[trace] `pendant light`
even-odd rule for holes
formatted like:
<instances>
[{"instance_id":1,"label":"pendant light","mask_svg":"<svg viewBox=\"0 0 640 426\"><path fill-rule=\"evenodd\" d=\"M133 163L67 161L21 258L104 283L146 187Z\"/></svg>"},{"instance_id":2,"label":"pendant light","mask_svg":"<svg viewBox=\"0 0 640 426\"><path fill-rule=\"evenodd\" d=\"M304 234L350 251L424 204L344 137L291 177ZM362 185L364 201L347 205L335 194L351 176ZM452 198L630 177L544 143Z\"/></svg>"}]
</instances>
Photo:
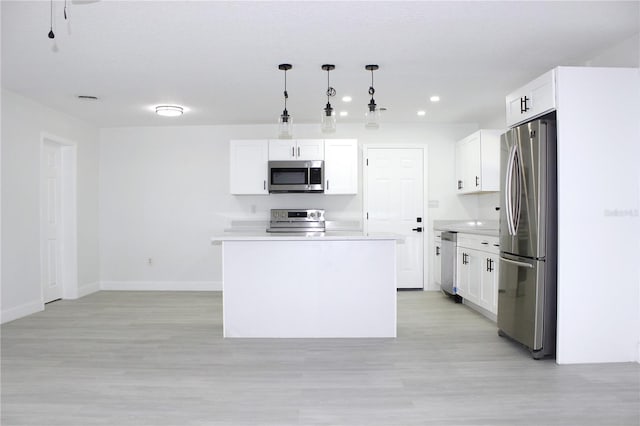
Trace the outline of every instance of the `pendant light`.
<instances>
[{"instance_id":1,"label":"pendant light","mask_svg":"<svg viewBox=\"0 0 640 426\"><path fill-rule=\"evenodd\" d=\"M326 93L327 97L327 104L323 110L321 122L321 131L324 133L332 133L336 131L336 120L335 111L330 103L330 98L336 95L336 90L330 86L330 79L329 77L330 71L335 69L335 65L329 64L325 64L321 66L323 70L327 71L327 89Z\"/></svg>"},{"instance_id":2,"label":"pendant light","mask_svg":"<svg viewBox=\"0 0 640 426\"><path fill-rule=\"evenodd\" d=\"M368 129L379 129L379 123L380 111L377 106L373 97L375 90L373 86L373 71L378 69L380 67L377 65L366 65L364 69L371 71L371 85L369 88L368 92L371 97L371 99L368 105L368 109L365 115L365 127Z\"/></svg>"},{"instance_id":3,"label":"pendant light","mask_svg":"<svg viewBox=\"0 0 640 426\"><path fill-rule=\"evenodd\" d=\"M292 64L280 64L278 67L279 69L284 71L284 109L282 113L279 118L279 138L287 139L292 137L292 118L289 114L287 110L287 103L288 95L286 83L286 72L292 68Z\"/></svg>"},{"instance_id":4,"label":"pendant light","mask_svg":"<svg viewBox=\"0 0 640 426\"><path fill-rule=\"evenodd\" d=\"M53 20L53 0L51 0L50 3L50 30L48 34L48 38L53 39L55 38L55 35L52 28Z\"/></svg>"}]
</instances>

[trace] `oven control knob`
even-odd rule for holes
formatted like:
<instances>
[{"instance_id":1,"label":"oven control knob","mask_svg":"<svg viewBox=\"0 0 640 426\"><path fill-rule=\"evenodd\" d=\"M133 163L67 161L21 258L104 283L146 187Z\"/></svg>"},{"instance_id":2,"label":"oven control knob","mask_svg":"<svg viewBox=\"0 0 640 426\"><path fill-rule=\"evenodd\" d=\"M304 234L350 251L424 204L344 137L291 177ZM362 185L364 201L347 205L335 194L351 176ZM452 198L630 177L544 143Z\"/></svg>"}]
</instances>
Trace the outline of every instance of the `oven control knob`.
<instances>
[{"instance_id":1,"label":"oven control knob","mask_svg":"<svg viewBox=\"0 0 640 426\"><path fill-rule=\"evenodd\" d=\"M313 219L315 219L316 215L316 214L315 212L311 212L309 216Z\"/></svg>"}]
</instances>

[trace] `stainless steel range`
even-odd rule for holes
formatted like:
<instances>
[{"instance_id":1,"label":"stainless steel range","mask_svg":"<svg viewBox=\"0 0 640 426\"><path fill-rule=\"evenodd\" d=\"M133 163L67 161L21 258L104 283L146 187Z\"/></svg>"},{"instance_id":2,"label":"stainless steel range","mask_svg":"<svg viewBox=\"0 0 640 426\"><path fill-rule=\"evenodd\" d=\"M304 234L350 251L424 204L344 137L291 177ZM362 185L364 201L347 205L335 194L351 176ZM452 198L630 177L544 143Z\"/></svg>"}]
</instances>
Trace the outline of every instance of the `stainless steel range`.
<instances>
[{"instance_id":1,"label":"stainless steel range","mask_svg":"<svg viewBox=\"0 0 640 426\"><path fill-rule=\"evenodd\" d=\"M271 209L270 225L266 232L303 232L307 233L312 232L325 232L325 225L324 210L316 209Z\"/></svg>"}]
</instances>

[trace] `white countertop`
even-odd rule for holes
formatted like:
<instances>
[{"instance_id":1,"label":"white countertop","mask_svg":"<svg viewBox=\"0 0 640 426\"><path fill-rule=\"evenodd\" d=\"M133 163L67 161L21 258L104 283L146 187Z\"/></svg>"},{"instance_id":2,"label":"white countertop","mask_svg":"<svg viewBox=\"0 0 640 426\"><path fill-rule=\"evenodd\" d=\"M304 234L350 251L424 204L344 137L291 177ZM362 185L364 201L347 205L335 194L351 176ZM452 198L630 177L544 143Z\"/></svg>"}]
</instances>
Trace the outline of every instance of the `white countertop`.
<instances>
[{"instance_id":1,"label":"white countertop","mask_svg":"<svg viewBox=\"0 0 640 426\"><path fill-rule=\"evenodd\" d=\"M404 241L403 237L399 235L382 233L368 234L363 232L351 231L329 231L325 233L271 233L264 231L237 231L223 234L215 235L211 238L211 243L219 243L225 241L349 241L372 240L394 240L400 243Z\"/></svg>"},{"instance_id":2,"label":"white countertop","mask_svg":"<svg viewBox=\"0 0 640 426\"><path fill-rule=\"evenodd\" d=\"M434 230L473 234L489 236L498 236L499 234L498 221L489 221L473 220L471 221L434 221Z\"/></svg>"}]
</instances>

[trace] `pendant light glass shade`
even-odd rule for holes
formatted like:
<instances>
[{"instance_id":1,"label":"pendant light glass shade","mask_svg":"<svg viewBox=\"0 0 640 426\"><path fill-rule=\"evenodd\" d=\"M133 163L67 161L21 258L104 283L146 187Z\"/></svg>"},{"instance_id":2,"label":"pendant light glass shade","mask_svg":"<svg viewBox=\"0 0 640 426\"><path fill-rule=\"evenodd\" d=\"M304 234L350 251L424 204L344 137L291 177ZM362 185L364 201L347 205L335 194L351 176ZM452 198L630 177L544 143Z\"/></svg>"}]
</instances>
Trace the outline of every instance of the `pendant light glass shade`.
<instances>
[{"instance_id":1,"label":"pendant light glass shade","mask_svg":"<svg viewBox=\"0 0 640 426\"><path fill-rule=\"evenodd\" d=\"M286 83L286 72L292 68L292 64L280 64L277 68L284 71L284 109L278 120L278 137L282 139L287 139L292 138L293 134L292 127L292 118L289 114L287 110L287 103L288 95Z\"/></svg>"},{"instance_id":2,"label":"pendant light glass shade","mask_svg":"<svg viewBox=\"0 0 640 426\"><path fill-rule=\"evenodd\" d=\"M374 130L379 128L380 114L380 110L376 108L377 109L367 111L365 115L365 127L368 129Z\"/></svg>"},{"instance_id":3,"label":"pendant light glass shade","mask_svg":"<svg viewBox=\"0 0 640 426\"><path fill-rule=\"evenodd\" d=\"M331 106L330 102L330 98L336 96L336 90L330 86L330 80L329 75L331 70L335 69L335 65L331 64L323 64L321 68L325 71L327 71L327 88L326 92L327 100L326 106L323 108L321 118L321 131L324 133L332 133L336 131L336 118L335 109Z\"/></svg>"},{"instance_id":4,"label":"pendant light glass shade","mask_svg":"<svg viewBox=\"0 0 640 426\"><path fill-rule=\"evenodd\" d=\"M373 86L373 71L378 69L380 67L377 65L366 65L365 68L366 70L371 71L371 85L369 88L368 92L371 97L370 101L367 106L367 111L365 114L365 128L369 129L374 130L379 128L380 115L380 111L377 106L373 97L375 90Z\"/></svg>"},{"instance_id":5,"label":"pendant light glass shade","mask_svg":"<svg viewBox=\"0 0 640 426\"><path fill-rule=\"evenodd\" d=\"M336 130L336 115L334 110L328 102L327 107L323 110L321 120L321 131L324 133L334 133Z\"/></svg>"},{"instance_id":6,"label":"pendant light glass shade","mask_svg":"<svg viewBox=\"0 0 640 426\"><path fill-rule=\"evenodd\" d=\"M278 130L278 137L282 139L288 139L292 138L292 118L285 109L280 116L278 122L279 123Z\"/></svg>"}]
</instances>

